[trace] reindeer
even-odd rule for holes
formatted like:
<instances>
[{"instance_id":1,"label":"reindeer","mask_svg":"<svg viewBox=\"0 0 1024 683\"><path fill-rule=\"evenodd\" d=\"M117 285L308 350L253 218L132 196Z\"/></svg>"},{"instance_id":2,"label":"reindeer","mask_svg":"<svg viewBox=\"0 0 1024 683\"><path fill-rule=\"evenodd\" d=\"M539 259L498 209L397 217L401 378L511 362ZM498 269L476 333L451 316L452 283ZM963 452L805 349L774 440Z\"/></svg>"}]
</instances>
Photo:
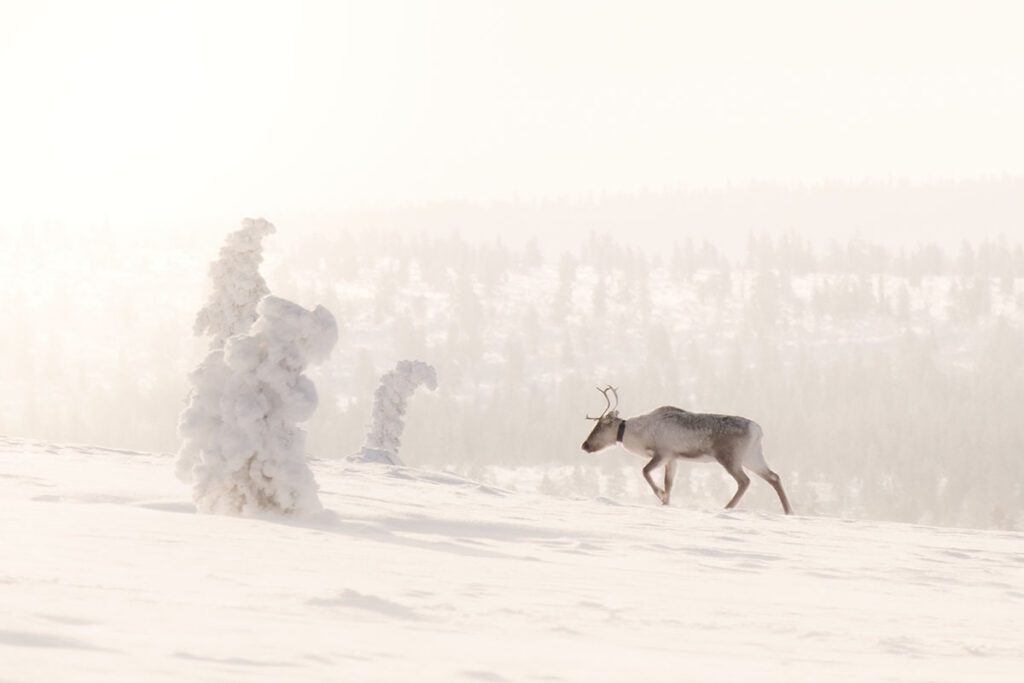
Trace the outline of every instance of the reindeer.
<instances>
[{"instance_id":1,"label":"reindeer","mask_svg":"<svg viewBox=\"0 0 1024 683\"><path fill-rule=\"evenodd\" d=\"M777 493L786 514L792 514L792 510L778 475L769 468L763 457L761 427L751 420L736 416L694 413L670 406L661 407L647 414L626 419L620 418L617 409L619 399L615 387L597 388L603 394L607 404L603 413L596 418L587 415L587 419L598 422L582 445L584 452L593 453L620 442L628 452L651 459L643 469L644 477L662 504L668 505L678 460L701 462L718 461L737 482L737 491L725 507L730 509L737 505L751 482L743 468L749 469L772 485ZM660 488L651 475L662 464L664 468L664 489ZM610 402L609 391L615 396L615 406Z\"/></svg>"}]
</instances>

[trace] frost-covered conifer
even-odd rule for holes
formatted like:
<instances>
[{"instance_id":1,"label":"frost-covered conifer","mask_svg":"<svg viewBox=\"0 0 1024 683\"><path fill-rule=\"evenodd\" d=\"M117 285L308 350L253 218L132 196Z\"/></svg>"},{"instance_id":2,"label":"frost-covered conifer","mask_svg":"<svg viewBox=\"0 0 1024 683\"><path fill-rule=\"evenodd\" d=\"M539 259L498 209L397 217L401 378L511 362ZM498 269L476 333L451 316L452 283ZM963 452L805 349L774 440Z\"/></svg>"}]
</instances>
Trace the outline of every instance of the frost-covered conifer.
<instances>
[{"instance_id":1,"label":"frost-covered conifer","mask_svg":"<svg viewBox=\"0 0 1024 683\"><path fill-rule=\"evenodd\" d=\"M194 445L194 499L200 511L233 514L250 514L262 511L309 513L321 510L317 486L304 458L305 432L296 425L312 416L318 403L314 385L303 373L308 364L324 361L337 340L337 327L333 315L320 305L313 312L284 299L270 296L261 299L256 310L258 317L249 332L228 338L223 349L214 349L190 377L194 389L191 403L183 414L178 428L187 445Z\"/></svg>"},{"instance_id":2,"label":"frost-covered conifer","mask_svg":"<svg viewBox=\"0 0 1024 683\"><path fill-rule=\"evenodd\" d=\"M262 261L262 238L275 232L275 227L264 219L245 218L239 230L229 234L219 253L219 258L210 265L209 275L214 287L209 302L197 313L194 329L196 335L209 335L211 348L221 347L229 337L247 332L255 320L257 303L270 292L258 269Z\"/></svg>"},{"instance_id":3,"label":"frost-covered conifer","mask_svg":"<svg viewBox=\"0 0 1024 683\"><path fill-rule=\"evenodd\" d=\"M395 465L403 464L397 455L400 445L400 440L404 427L404 417L407 407L408 400L419 386L423 385L433 392L437 386L437 378L435 368L421 361L411 361L406 360L398 363L394 369L381 377L380 384L375 394L374 409L370 428L361 451L350 459L363 462L376 462Z\"/></svg>"},{"instance_id":4,"label":"frost-covered conifer","mask_svg":"<svg viewBox=\"0 0 1024 683\"><path fill-rule=\"evenodd\" d=\"M262 261L262 238L275 232L274 226L264 219L244 218L240 228L228 235L216 261L210 265L209 276L212 283L212 292L205 306L198 312L194 325L196 336L209 335L211 349L222 349L227 339L233 335L247 333L255 320L257 303L270 292L258 269ZM187 411L195 407L202 414L214 419L222 385L213 379L225 376L227 371L223 364L223 354L210 354L190 376L193 389ZM191 439L186 437L179 451L176 466L177 476L184 482L192 482L192 470L204 445L201 440L201 434L211 432L204 430ZM200 385L206 393L197 393Z\"/></svg>"}]
</instances>

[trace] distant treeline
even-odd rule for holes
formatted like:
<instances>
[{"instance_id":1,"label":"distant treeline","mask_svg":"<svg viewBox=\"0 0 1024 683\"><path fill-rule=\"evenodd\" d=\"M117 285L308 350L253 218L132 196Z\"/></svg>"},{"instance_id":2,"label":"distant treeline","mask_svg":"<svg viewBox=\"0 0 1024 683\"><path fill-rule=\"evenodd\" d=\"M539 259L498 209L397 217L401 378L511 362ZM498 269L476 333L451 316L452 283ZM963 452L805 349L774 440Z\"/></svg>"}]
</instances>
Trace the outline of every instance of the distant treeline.
<instances>
[{"instance_id":1,"label":"distant treeline","mask_svg":"<svg viewBox=\"0 0 1024 683\"><path fill-rule=\"evenodd\" d=\"M617 451L588 456L578 449L590 426L582 417L604 405L593 386L609 383L619 386L625 416L670 403L694 411L744 414L764 426L768 459L783 476L798 511L940 524L1024 528L1024 320L1024 253L1019 243L1003 240L966 242L954 250L926 244L895 248L861 238L814 245L795 235L748 237L741 248L720 247L714 234L669 243L658 252L623 235L612 238L596 233L555 256L528 240L515 248L499 240L476 242L454 235L416 237L337 230L312 234L301 240L268 239L264 273L272 291L306 305L325 304L337 317L342 336L329 362L315 373L321 408L309 424L311 453L322 458L350 455L361 446L379 376L400 359L421 359L438 368L439 390L412 398L401 456L410 466L447 467L482 478L516 467L551 468L543 490L566 495L623 495L622 476L638 478L641 463ZM110 265L107 279L83 281L66 265L61 278L18 282L6 293L11 330L33 330L34 344L13 345L0 359L8 390L0 410L0 433L146 449L176 450L174 426L184 398L186 374L204 350L190 335L207 263L172 253L117 253L116 249L93 254ZM728 479L680 469L694 499L709 506L728 499ZM744 505L774 510L770 488L752 486ZM681 480L679 505L689 500Z\"/></svg>"}]
</instances>

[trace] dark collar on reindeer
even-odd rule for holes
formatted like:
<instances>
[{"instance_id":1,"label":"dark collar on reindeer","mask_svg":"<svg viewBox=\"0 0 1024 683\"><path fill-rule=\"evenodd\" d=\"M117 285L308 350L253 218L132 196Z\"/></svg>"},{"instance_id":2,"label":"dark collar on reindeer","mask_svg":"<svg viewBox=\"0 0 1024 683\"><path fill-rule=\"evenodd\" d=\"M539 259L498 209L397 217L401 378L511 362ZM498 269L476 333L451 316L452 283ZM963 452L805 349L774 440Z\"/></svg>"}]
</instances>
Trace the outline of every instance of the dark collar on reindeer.
<instances>
[{"instance_id":1,"label":"dark collar on reindeer","mask_svg":"<svg viewBox=\"0 0 1024 683\"><path fill-rule=\"evenodd\" d=\"M624 434L626 426L626 420L622 420L619 425L616 438L616 441L620 443L623 441Z\"/></svg>"}]
</instances>

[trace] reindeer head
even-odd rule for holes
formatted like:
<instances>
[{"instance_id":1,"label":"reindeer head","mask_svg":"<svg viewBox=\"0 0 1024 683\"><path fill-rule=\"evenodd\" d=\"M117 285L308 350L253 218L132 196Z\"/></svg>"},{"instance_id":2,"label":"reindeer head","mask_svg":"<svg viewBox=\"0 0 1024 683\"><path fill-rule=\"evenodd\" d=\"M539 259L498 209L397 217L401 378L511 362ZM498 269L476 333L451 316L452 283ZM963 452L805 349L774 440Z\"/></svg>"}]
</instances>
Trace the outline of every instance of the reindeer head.
<instances>
[{"instance_id":1,"label":"reindeer head","mask_svg":"<svg viewBox=\"0 0 1024 683\"><path fill-rule=\"evenodd\" d=\"M605 398L607 404L605 409L599 417L586 416L588 420L596 421L596 425L582 445L582 449L589 453L593 453L615 444L617 440L618 427L621 420L616 409L618 404L618 396L615 388L608 386L604 389L598 388ZM615 405L613 406L608 395L609 391L614 395Z\"/></svg>"}]
</instances>

